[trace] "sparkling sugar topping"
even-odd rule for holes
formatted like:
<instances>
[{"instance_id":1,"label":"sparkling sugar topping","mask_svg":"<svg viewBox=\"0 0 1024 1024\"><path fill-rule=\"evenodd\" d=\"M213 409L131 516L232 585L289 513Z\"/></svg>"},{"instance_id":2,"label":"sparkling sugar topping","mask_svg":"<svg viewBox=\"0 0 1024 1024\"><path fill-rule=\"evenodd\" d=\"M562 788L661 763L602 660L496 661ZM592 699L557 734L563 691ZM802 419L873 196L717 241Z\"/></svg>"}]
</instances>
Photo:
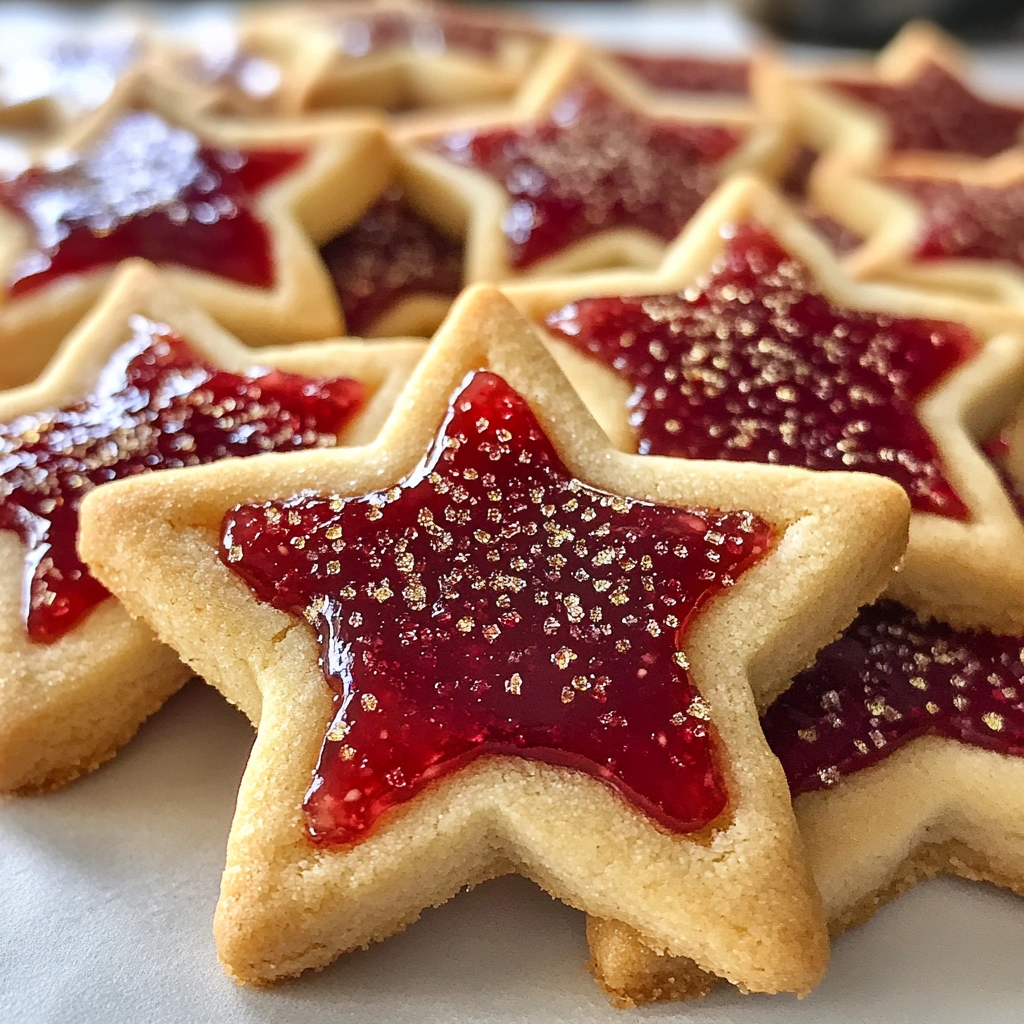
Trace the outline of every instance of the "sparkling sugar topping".
<instances>
[{"instance_id":1,"label":"sparkling sugar topping","mask_svg":"<svg viewBox=\"0 0 1024 1024\"><path fill-rule=\"evenodd\" d=\"M1024 638L957 630L936 621L922 622L909 609L887 600L864 609L842 637L821 652L814 666L802 673L762 718L765 735L783 765L794 794L835 785L846 775L875 764L916 736L932 733L1017 757L1024 753Z\"/></svg>"},{"instance_id":2,"label":"sparkling sugar topping","mask_svg":"<svg viewBox=\"0 0 1024 1024\"><path fill-rule=\"evenodd\" d=\"M420 216L405 199L400 186L394 186L350 228L324 246L321 254L333 278L350 334L362 336L384 315L403 299L426 295L454 299L463 285L463 247L461 242L446 235Z\"/></svg>"},{"instance_id":3,"label":"sparkling sugar topping","mask_svg":"<svg viewBox=\"0 0 1024 1024\"><path fill-rule=\"evenodd\" d=\"M905 487L916 510L965 519L969 512L946 477L940 453L917 417L917 403L954 368L973 354L978 346L969 329L952 323L894 318L883 314L837 307L823 294L807 268L791 257L763 227L750 223L726 228L725 248L706 276L682 293L653 296L582 299L547 317L551 333L607 365L634 387L629 404L641 454L761 462L825 470L868 471L889 477Z\"/></svg>"},{"instance_id":4,"label":"sparkling sugar topping","mask_svg":"<svg viewBox=\"0 0 1024 1024\"><path fill-rule=\"evenodd\" d=\"M688 625L698 608L765 553L771 541L771 527L750 513L672 508L604 493L571 476L527 405L500 377L479 370L457 391L433 449L418 470L392 489L351 499L311 494L231 510L223 522L221 556L263 602L306 617L318 634L323 672L334 694L334 713L304 806L309 834L320 843L356 842L390 808L410 799L427 784L484 754L516 755L576 769L602 780L669 828L688 832L710 824L727 806L725 783L717 762L712 713L689 677L685 646Z\"/></svg>"},{"instance_id":5,"label":"sparkling sugar topping","mask_svg":"<svg viewBox=\"0 0 1024 1024\"><path fill-rule=\"evenodd\" d=\"M270 287L275 277L269 232L254 208L259 192L301 163L303 153L289 150L231 151L207 147L191 131L172 125L150 110L128 110L82 154L53 154L47 163L0 180L0 203L25 223L33 236L31 245L14 266L7 283L11 295L24 294L64 276L94 270L134 256L218 275L255 287Z\"/></svg>"},{"instance_id":6,"label":"sparkling sugar topping","mask_svg":"<svg viewBox=\"0 0 1024 1024\"><path fill-rule=\"evenodd\" d=\"M884 117L891 133L891 148L895 151L917 150L946 152L981 157L991 157L1020 143L1024 126L1024 108L994 103L979 97L969 90L959 78L937 63L929 62L908 82L897 84L852 81L839 79L827 80L825 84L872 108Z\"/></svg>"},{"instance_id":7,"label":"sparkling sugar topping","mask_svg":"<svg viewBox=\"0 0 1024 1024\"><path fill-rule=\"evenodd\" d=\"M921 259L963 258L1006 261L1024 269L1024 180L998 187L981 186L948 180L889 177L882 180L888 185L911 196L919 205L924 220L915 255Z\"/></svg>"},{"instance_id":8,"label":"sparkling sugar topping","mask_svg":"<svg viewBox=\"0 0 1024 1024\"><path fill-rule=\"evenodd\" d=\"M684 123L649 117L618 102L589 79L581 79L555 102L547 120L477 131L454 131L433 142L432 147L454 163L478 169L498 181L510 194L511 204L503 223L511 264L525 268L597 232L622 227L640 228L668 241L682 229L720 180L723 160L736 150L746 131L721 125Z\"/></svg>"},{"instance_id":9,"label":"sparkling sugar topping","mask_svg":"<svg viewBox=\"0 0 1024 1024\"><path fill-rule=\"evenodd\" d=\"M358 382L342 379L322 381L262 368L242 375L212 368L165 326L135 316L132 325L135 336L113 354L101 374L94 392L77 404L25 415L0 427L0 529L16 533L26 547L22 608L29 637L42 643L59 639L107 595L104 587L90 575L76 552L79 507L87 494L96 486L153 470L194 466L226 458L333 445L337 434L362 406L363 388Z\"/></svg>"}]
</instances>

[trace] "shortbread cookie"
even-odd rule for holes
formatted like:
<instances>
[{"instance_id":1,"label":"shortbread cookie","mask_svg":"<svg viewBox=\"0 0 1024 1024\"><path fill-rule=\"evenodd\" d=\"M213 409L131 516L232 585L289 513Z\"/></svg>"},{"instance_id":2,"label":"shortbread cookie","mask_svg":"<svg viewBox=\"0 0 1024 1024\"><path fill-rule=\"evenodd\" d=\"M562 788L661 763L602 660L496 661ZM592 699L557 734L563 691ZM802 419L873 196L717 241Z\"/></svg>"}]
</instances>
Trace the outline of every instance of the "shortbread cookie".
<instances>
[{"instance_id":1,"label":"shortbread cookie","mask_svg":"<svg viewBox=\"0 0 1024 1024\"><path fill-rule=\"evenodd\" d=\"M251 352L178 297L166 276L135 262L119 271L96 307L68 339L50 368L36 383L0 395L0 649L0 791L54 788L107 760L191 673L170 650L159 645L144 624L133 620L84 567L75 550L79 506L85 495L103 483L161 468L194 465L228 457L366 441L374 436L397 390L422 350L422 342L330 342Z\"/></svg>"},{"instance_id":2,"label":"shortbread cookie","mask_svg":"<svg viewBox=\"0 0 1024 1024\"><path fill-rule=\"evenodd\" d=\"M70 28L65 25L56 26L47 19L29 19L5 24L0 44L0 141L3 164L7 165L7 145L38 145L107 102L121 79L142 63L151 44L140 22L122 17Z\"/></svg>"},{"instance_id":3,"label":"shortbread cookie","mask_svg":"<svg viewBox=\"0 0 1024 1024\"><path fill-rule=\"evenodd\" d=\"M549 36L528 20L480 8L412 0L380 0L376 2L310 3L283 4L259 15L261 31L302 35L306 49L305 67L300 70L303 86L300 96L301 108L311 112L358 106L400 111L430 107L447 108L504 100L512 95L547 43Z\"/></svg>"},{"instance_id":4,"label":"shortbread cookie","mask_svg":"<svg viewBox=\"0 0 1024 1024\"><path fill-rule=\"evenodd\" d=\"M985 630L965 631L919 617L909 608L889 600L869 607L770 708L762 719L765 735L788 775L798 822L825 906L830 930L834 935L871 917L879 907L919 881L943 874L990 882L1024 894L1024 651L1024 635L997 635ZM588 926L595 976L622 1002L704 996L716 980L685 959L656 956L632 931L615 922L591 921Z\"/></svg>"},{"instance_id":5,"label":"shortbread cookie","mask_svg":"<svg viewBox=\"0 0 1024 1024\"><path fill-rule=\"evenodd\" d=\"M143 256L165 267L175 287L250 344L269 344L340 334L342 324L330 279L314 248L348 226L386 181L390 156L381 126L374 118L329 118L306 124L283 122L272 127L215 122L180 113L159 89L139 77L122 83L118 94L91 118L85 120L39 163L0 182L0 385L24 383L42 367L60 339L97 296L119 260Z\"/></svg>"},{"instance_id":6,"label":"shortbread cookie","mask_svg":"<svg viewBox=\"0 0 1024 1024\"><path fill-rule=\"evenodd\" d=\"M378 441L360 452L312 452L126 481L91 495L84 506L82 550L93 571L192 666L258 723L259 733L241 787L215 928L221 957L230 975L256 984L289 977L400 929L463 887L507 871L521 871L573 906L631 925L658 949L685 954L752 991L807 990L821 977L826 949L790 813L788 789L760 733L753 693L771 694L848 622L858 602L879 592L905 540L907 498L891 482L868 476L638 458L612 449L526 321L492 288L465 292L429 349Z\"/></svg>"},{"instance_id":7,"label":"shortbread cookie","mask_svg":"<svg viewBox=\"0 0 1024 1024\"><path fill-rule=\"evenodd\" d=\"M858 167L872 168L893 152L940 152L987 159L1024 142L1024 107L975 94L968 83L969 59L956 42L925 22L908 24L873 62L854 62L792 71L789 90L794 126L802 140L814 150L840 155Z\"/></svg>"},{"instance_id":8,"label":"shortbread cookie","mask_svg":"<svg viewBox=\"0 0 1024 1024\"><path fill-rule=\"evenodd\" d=\"M958 292L1024 307L1024 148L984 162L932 155L892 156L874 173L856 171L838 160L824 160L812 177L811 188L818 206L859 241L844 258L844 266L854 277L893 280L947 292Z\"/></svg>"},{"instance_id":9,"label":"shortbread cookie","mask_svg":"<svg viewBox=\"0 0 1024 1024\"><path fill-rule=\"evenodd\" d=\"M555 43L509 107L466 115L422 119L394 133L415 173L406 186L416 202L444 214L451 234L467 233L466 270L469 281L499 281L518 276L541 276L614 266L652 266L668 244L722 178L740 168L757 168L769 174L781 169L788 155L788 138L783 129L748 105L725 100L719 106L653 94L609 61L570 39Z\"/></svg>"},{"instance_id":10,"label":"shortbread cookie","mask_svg":"<svg viewBox=\"0 0 1024 1024\"><path fill-rule=\"evenodd\" d=\"M828 248L775 192L752 179L737 179L723 187L680 238L655 274L623 273L507 287L508 295L538 323L545 323L557 353L592 411L621 448L648 454L796 465L816 470L851 469L889 476L907 489L913 508L910 548L889 594L957 625L983 624L1011 632L1024 630L1024 529L993 465L978 447L998 435L1024 394L1024 317L1009 309L899 288L855 283L845 275Z\"/></svg>"}]
</instances>

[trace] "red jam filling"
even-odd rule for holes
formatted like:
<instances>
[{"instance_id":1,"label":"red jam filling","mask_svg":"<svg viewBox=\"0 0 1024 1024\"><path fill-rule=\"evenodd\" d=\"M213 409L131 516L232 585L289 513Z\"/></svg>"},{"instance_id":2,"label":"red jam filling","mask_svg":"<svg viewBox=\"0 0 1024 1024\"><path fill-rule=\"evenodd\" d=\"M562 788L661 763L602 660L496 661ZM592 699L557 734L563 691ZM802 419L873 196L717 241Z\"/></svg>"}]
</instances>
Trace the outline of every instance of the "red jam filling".
<instances>
[{"instance_id":1,"label":"red jam filling","mask_svg":"<svg viewBox=\"0 0 1024 1024\"><path fill-rule=\"evenodd\" d=\"M668 91L736 96L748 96L750 63L741 59L706 59L684 56L666 56L622 51L611 54L615 60L654 89Z\"/></svg>"},{"instance_id":2,"label":"red jam filling","mask_svg":"<svg viewBox=\"0 0 1024 1024\"><path fill-rule=\"evenodd\" d=\"M422 218L404 199L400 187L394 186L355 224L322 248L321 254L332 276L346 320L348 333L363 336L402 299L425 295L453 299L461 289L463 282L463 246Z\"/></svg>"},{"instance_id":3,"label":"red jam filling","mask_svg":"<svg viewBox=\"0 0 1024 1024\"><path fill-rule=\"evenodd\" d=\"M828 86L874 109L884 117L890 129L892 149L896 151L915 150L938 151L982 157L991 157L1019 144L1024 123L1024 108L999 104L980 98L968 89L961 80L937 63L929 63L907 84L890 84L844 80L827 80Z\"/></svg>"},{"instance_id":4,"label":"red jam filling","mask_svg":"<svg viewBox=\"0 0 1024 1024\"><path fill-rule=\"evenodd\" d=\"M835 786L842 778L878 762L918 735L936 734L1005 754L1024 756L1024 638L956 630L938 621L921 622L910 610L894 602L882 601L864 609L842 637L821 652L814 666L801 673L761 719L766 738L783 765L793 794Z\"/></svg>"},{"instance_id":5,"label":"red jam filling","mask_svg":"<svg viewBox=\"0 0 1024 1024\"><path fill-rule=\"evenodd\" d=\"M820 290L809 270L788 254L763 226L751 223L730 227L723 251L703 280L681 294L581 299L548 316L546 325L555 336L610 367L633 388L629 406L640 454L769 463L814 469L865 471L889 477L905 487L915 509L957 519L967 519L968 510L947 479L939 451L915 414L918 401L975 351L978 344L968 328L952 323L904 319L834 306Z\"/></svg>"},{"instance_id":6,"label":"red jam filling","mask_svg":"<svg viewBox=\"0 0 1024 1024\"><path fill-rule=\"evenodd\" d=\"M517 126L449 133L434 142L434 148L452 162L484 172L504 187L512 200L503 222L510 263L522 269L600 231L625 227L641 229L667 241L675 237L715 187L721 176L721 162L739 146L744 133L728 126L710 124L688 124L655 119L623 106L591 80L581 80L554 103L550 119Z\"/></svg>"},{"instance_id":7,"label":"red jam filling","mask_svg":"<svg viewBox=\"0 0 1024 1024\"><path fill-rule=\"evenodd\" d=\"M1024 181L996 188L945 180L889 177L884 180L886 184L912 197L920 207L923 223L915 256L921 259L963 258L1006 261L1024 268Z\"/></svg>"},{"instance_id":8,"label":"red jam filling","mask_svg":"<svg viewBox=\"0 0 1024 1024\"><path fill-rule=\"evenodd\" d=\"M198 465L222 459L329 445L363 404L363 385L350 379L320 380L262 368L241 375L211 367L167 327L136 316L133 321L134 337L115 352L99 376L95 391L77 404L28 414L0 426L0 529L16 533L26 547L22 611L29 638L39 642L54 642L73 628L108 593L79 559L76 548L79 508L86 495L96 486L149 471Z\"/></svg>"},{"instance_id":9,"label":"red jam filling","mask_svg":"<svg viewBox=\"0 0 1024 1024\"><path fill-rule=\"evenodd\" d=\"M224 519L220 556L261 599L286 612L305 615L318 634L323 672L334 693L335 710L304 806L309 834L316 843L344 843L359 840L385 812L411 798L429 783L485 754L517 755L583 771L607 784L671 830L692 831L712 823L728 805L709 709L687 673L685 634L695 612L767 551L772 528L750 513L674 508L611 495L573 478L524 400L499 377L481 370L469 376L454 397L436 442L422 466L395 488L351 499L304 493L286 500L235 508Z\"/></svg>"},{"instance_id":10,"label":"red jam filling","mask_svg":"<svg viewBox=\"0 0 1024 1024\"><path fill-rule=\"evenodd\" d=\"M270 232L253 207L261 191L301 163L304 153L289 150L233 151L205 147L197 136L150 111L129 110L111 126L104 137L70 161L62 159L0 180L0 204L24 221L33 236L30 247L17 262L6 284L11 295L23 295L68 275L110 266L130 257L142 257L159 264L174 265L227 278L244 285L269 288L275 278Z\"/></svg>"}]
</instances>

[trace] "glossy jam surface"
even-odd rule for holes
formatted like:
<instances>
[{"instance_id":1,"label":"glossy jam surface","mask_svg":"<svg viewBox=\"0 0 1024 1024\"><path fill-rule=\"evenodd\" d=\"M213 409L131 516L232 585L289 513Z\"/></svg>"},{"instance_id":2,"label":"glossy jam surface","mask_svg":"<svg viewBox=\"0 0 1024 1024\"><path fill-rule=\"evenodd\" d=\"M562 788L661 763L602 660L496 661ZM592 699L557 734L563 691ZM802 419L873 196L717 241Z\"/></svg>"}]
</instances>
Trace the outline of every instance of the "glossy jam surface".
<instances>
[{"instance_id":1,"label":"glossy jam surface","mask_svg":"<svg viewBox=\"0 0 1024 1024\"><path fill-rule=\"evenodd\" d=\"M886 184L912 197L918 204L923 220L922 231L915 254L918 259L962 258L1006 261L1024 268L1024 181L1001 187L989 187L948 180L890 177L885 179Z\"/></svg>"},{"instance_id":2,"label":"glossy jam surface","mask_svg":"<svg viewBox=\"0 0 1024 1024\"><path fill-rule=\"evenodd\" d=\"M906 84L830 80L825 84L880 112L890 127L892 149L898 151L913 150L938 151L981 157L991 157L1020 143L1024 119L1024 108L994 103L979 97L969 90L960 79L935 63L930 63Z\"/></svg>"},{"instance_id":3,"label":"glossy jam surface","mask_svg":"<svg viewBox=\"0 0 1024 1024\"><path fill-rule=\"evenodd\" d=\"M172 125L154 112L132 109L119 118L102 138L80 154L0 179L0 203L27 224L31 237L30 247L17 262L6 284L12 296L22 295L69 275L109 266L131 257L143 257L159 264L179 266L227 278L244 285L269 288L276 278L269 231L254 209L254 201L263 189L296 167L304 157L300 151L281 150L243 152L207 148L192 132Z\"/></svg>"},{"instance_id":4,"label":"glossy jam surface","mask_svg":"<svg viewBox=\"0 0 1024 1024\"><path fill-rule=\"evenodd\" d=\"M323 671L335 695L335 712L305 804L309 833L318 842L341 843L359 840L385 811L413 797L423 786L484 754L511 754L577 769L600 779L672 830L691 831L709 824L726 808L728 798L717 760L713 715L687 675L686 629L695 611L768 549L771 527L750 513L671 508L609 495L574 479L546 438L527 403L499 377L479 370L457 392L432 450L419 470L390 491L349 499L308 494L228 512L223 525L221 556L264 602L307 618L318 633Z\"/></svg>"},{"instance_id":5,"label":"glossy jam surface","mask_svg":"<svg viewBox=\"0 0 1024 1024\"><path fill-rule=\"evenodd\" d=\"M22 610L28 635L35 641L50 642L62 637L107 595L105 589L88 572L76 552L79 507L87 494L98 485L155 470L200 465L224 458L329 445L363 404L363 385L346 379L320 381L274 370L257 369L242 375L211 367L165 326L137 317L133 321L134 338L114 353L100 375L95 390L78 404L31 413L0 426L0 529L16 532L26 547Z\"/></svg>"},{"instance_id":6,"label":"glossy jam surface","mask_svg":"<svg viewBox=\"0 0 1024 1024\"><path fill-rule=\"evenodd\" d=\"M724 125L683 123L652 119L620 104L590 80L580 80L555 102L549 119L516 127L453 132L435 141L434 148L455 163L480 170L500 183L512 200L503 223L511 265L523 269L599 231L623 227L639 228L667 241L674 237L715 187L721 175L720 163L738 147L744 133Z\"/></svg>"},{"instance_id":7,"label":"glossy jam surface","mask_svg":"<svg viewBox=\"0 0 1024 1024\"><path fill-rule=\"evenodd\" d=\"M732 96L745 96L749 94L750 62L737 59L705 59L694 57L665 56L623 51L612 54L615 60L654 89L660 90Z\"/></svg>"},{"instance_id":8,"label":"glossy jam surface","mask_svg":"<svg viewBox=\"0 0 1024 1024\"><path fill-rule=\"evenodd\" d=\"M86 33L79 36L54 36L50 33L19 35L14 27L8 24L0 41L0 107L14 107L42 99L51 100L60 106L66 114L75 115L95 109L109 97L121 76L138 57L141 43L134 32L118 31Z\"/></svg>"},{"instance_id":9,"label":"glossy jam surface","mask_svg":"<svg viewBox=\"0 0 1024 1024\"><path fill-rule=\"evenodd\" d=\"M1006 754L1024 756L1024 637L1000 636L985 632L962 632L938 622L922 622L909 609L887 600L864 609L842 637L820 652L816 664L802 673L761 719L766 738L784 766L793 794L834 786L844 777L878 762L915 737L931 732Z\"/></svg>"},{"instance_id":10,"label":"glossy jam surface","mask_svg":"<svg viewBox=\"0 0 1024 1024\"><path fill-rule=\"evenodd\" d=\"M790 256L763 226L751 223L729 227L724 249L706 276L682 294L582 299L547 317L551 333L613 369L633 387L629 411L641 454L770 463L815 469L868 471L890 477L906 489L916 510L966 519L968 511L947 479L940 454L916 415L917 402L978 347L967 328L949 323L900 319L836 307L821 292L809 270Z\"/></svg>"},{"instance_id":11,"label":"glossy jam surface","mask_svg":"<svg viewBox=\"0 0 1024 1024\"><path fill-rule=\"evenodd\" d=\"M461 289L463 282L463 246L418 215L405 200L399 187L393 187L350 228L323 247L321 254L333 278L345 316L348 334L360 336L366 334L378 320L404 298L426 295L453 299Z\"/></svg>"}]
</instances>

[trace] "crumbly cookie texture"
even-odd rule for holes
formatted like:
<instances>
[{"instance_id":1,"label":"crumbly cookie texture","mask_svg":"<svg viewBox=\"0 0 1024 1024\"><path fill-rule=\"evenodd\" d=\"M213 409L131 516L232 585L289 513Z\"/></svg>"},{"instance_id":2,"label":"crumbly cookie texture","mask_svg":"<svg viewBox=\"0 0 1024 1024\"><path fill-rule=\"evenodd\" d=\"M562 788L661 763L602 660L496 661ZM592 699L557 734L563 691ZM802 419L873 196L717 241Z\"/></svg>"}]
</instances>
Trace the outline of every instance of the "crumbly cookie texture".
<instances>
[{"instance_id":1,"label":"crumbly cookie texture","mask_svg":"<svg viewBox=\"0 0 1024 1024\"><path fill-rule=\"evenodd\" d=\"M341 953L390 935L464 886L512 870L526 874L557 897L596 916L626 922L660 949L685 955L753 991L807 991L824 970L827 944L792 816L787 787L759 729L754 696L775 693L884 586L905 542L907 500L898 486L867 476L641 459L613 451L526 321L492 288L465 292L425 356L378 441L360 452L316 452L208 467L119 483L88 497L83 512L82 551L98 577L188 663L258 723L258 737L241 787L214 929L227 972L244 982L267 983L327 964ZM235 506L285 498L305 490L340 496L385 492L421 464L462 380L481 369L501 379L523 399L571 473L600 491L670 505L747 510L771 524L777 536L769 552L700 612L686 639L690 677L710 707L729 795L727 815L694 836L655 826L635 805L584 772L510 756L486 756L439 778L378 820L361 843L311 843L302 804L333 711L313 632L303 620L259 602L234 572L218 550L222 518Z\"/></svg>"},{"instance_id":2,"label":"crumbly cookie texture","mask_svg":"<svg viewBox=\"0 0 1024 1024\"><path fill-rule=\"evenodd\" d=\"M193 674L141 621L131 619L114 598L103 599L72 628L47 642L28 637L22 591L28 550L9 525L0 535L0 562L4 567L0 594L0 791L28 792L55 788L100 765L129 740L142 722ZM347 377L359 384L365 397L338 440L350 444L364 443L374 437L399 389L424 349L421 341L369 342L338 341L250 351L175 293L172 283L153 267L137 262L124 265L89 315L65 342L47 372L35 383L0 395L0 422L14 425L5 435L5 444L17 446L17 418L76 405L92 393L111 356L131 342L137 322L160 325L184 340L198 356L223 369L240 373L263 365L319 379ZM9 501L17 468L7 467L4 482ZM133 444L132 435L115 435L111 443Z\"/></svg>"},{"instance_id":3,"label":"crumbly cookie texture","mask_svg":"<svg viewBox=\"0 0 1024 1024\"><path fill-rule=\"evenodd\" d=\"M548 276L619 266L651 267L657 263L671 237L723 177L740 170L755 170L770 178L781 173L790 156L790 141L777 112L767 101L695 101L690 96L655 92L607 58L572 40L560 39L549 48L508 106L452 116L418 115L393 129L393 136L408 162L405 183L414 202L446 216L451 234L467 233L466 276L469 282Z\"/></svg>"},{"instance_id":4,"label":"crumbly cookie texture","mask_svg":"<svg viewBox=\"0 0 1024 1024\"><path fill-rule=\"evenodd\" d=\"M0 276L7 282L0 297L0 386L11 387L27 382L41 370L62 339L98 297L121 259L152 256L183 296L199 305L248 344L266 346L345 333L333 284L315 249L354 221L386 184L391 158L382 124L375 116L339 115L316 120L232 123L189 112L143 71L124 77L107 103L71 127L24 172L0 182Z\"/></svg>"},{"instance_id":5,"label":"crumbly cookie texture","mask_svg":"<svg viewBox=\"0 0 1024 1024\"><path fill-rule=\"evenodd\" d=\"M850 280L826 244L777 193L755 179L738 176L718 190L654 272L611 272L586 278L502 285L502 291L540 327L549 316L585 298L660 296L688 303L688 295L698 296L735 226L751 224L763 229L816 279L816 290L832 307L884 318L947 322L969 331L976 349L919 397L912 413L931 441L945 469L945 475L968 512L962 519L915 510L907 554L889 589L890 595L926 616L933 615L958 627L982 626L1007 633L1024 630L1024 562L1016 556L1024 550L1024 527L996 464L979 447L1013 425L1024 384L1024 317L1011 308L918 290ZM549 346L600 423L618 447L636 452L636 433L630 421L631 384L608 365L550 335Z\"/></svg>"}]
</instances>

